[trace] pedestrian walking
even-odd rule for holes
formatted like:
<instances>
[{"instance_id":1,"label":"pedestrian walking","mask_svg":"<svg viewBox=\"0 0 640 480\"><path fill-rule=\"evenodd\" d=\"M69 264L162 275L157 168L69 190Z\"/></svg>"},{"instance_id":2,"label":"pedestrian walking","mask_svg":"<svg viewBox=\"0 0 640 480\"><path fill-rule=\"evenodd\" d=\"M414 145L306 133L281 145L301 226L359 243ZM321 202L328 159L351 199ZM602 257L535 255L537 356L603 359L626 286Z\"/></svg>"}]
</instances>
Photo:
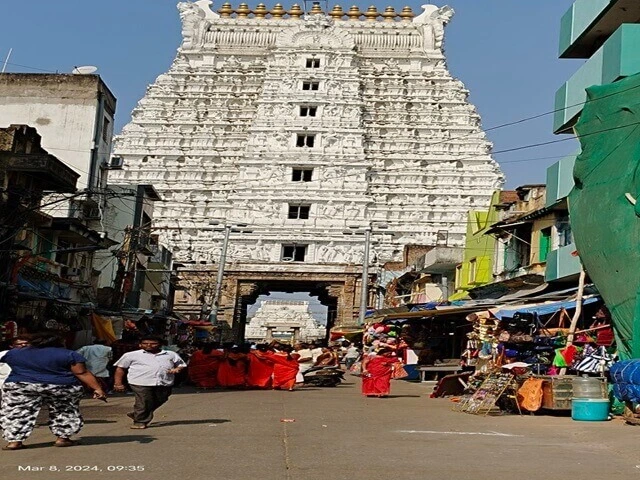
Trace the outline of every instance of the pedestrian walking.
<instances>
[{"instance_id":1,"label":"pedestrian walking","mask_svg":"<svg viewBox=\"0 0 640 480\"><path fill-rule=\"evenodd\" d=\"M126 353L114 364L116 368L114 376L114 391L123 392L127 389L123 383L126 376L130 388L133 392L135 399L133 411L127 414L133 421L132 429L145 429L152 420L154 412L170 398L175 375L187 366L178 354L174 352L162 350L162 340L153 336L145 336L140 339L139 350Z\"/></svg>"},{"instance_id":2,"label":"pedestrian walking","mask_svg":"<svg viewBox=\"0 0 640 480\"><path fill-rule=\"evenodd\" d=\"M111 376L108 368L112 358L112 348L106 345L106 341L101 339L96 339L93 345L88 345L80 348L76 351L86 359L86 366L89 371L93 373L101 384L104 390L108 392L111 388Z\"/></svg>"},{"instance_id":3,"label":"pedestrian walking","mask_svg":"<svg viewBox=\"0 0 640 480\"><path fill-rule=\"evenodd\" d=\"M188 365L188 378L197 388L214 388L218 386L217 377L217 373L224 356L223 352L219 350L217 342L211 342L203 345L191 355Z\"/></svg>"},{"instance_id":4,"label":"pedestrian walking","mask_svg":"<svg viewBox=\"0 0 640 480\"><path fill-rule=\"evenodd\" d=\"M359 347L355 344L351 342L347 348L344 358L345 367L347 371L350 370L354 363L359 359L361 355L361 351Z\"/></svg>"},{"instance_id":5,"label":"pedestrian walking","mask_svg":"<svg viewBox=\"0 0 640 480\"><path fill-rule=\"evenodd\" d=\"M293 391L296 381L296 377L299 370L299 365L297 360L300 356L296 353L292 353L294 349L289 345L283 345L278 352L270 354L268 357L274 364L273 379L272 385L273 389L277 389Z\"/></svg>"},{"instance_id":6,"label":"pedestrian walking","mask_svg":"<svg viewBox=\"0 0 640 480\"><path fill-rule=\"evenodd\" d=\"M375 354L371 354L363 358L362 367L362 394L369 397L385 397L389 395L390 391L390 385L394 366L400 361L393 350L388 348L382 348Z\"/></svg>"},{"instance_id":7,"label":"pedestrian walking","mask_svg":"<svg viewBox=\"0 0 640 480\"><path fill-rule=\"evenodd\" d=\"M2 361L11 367L11 371L3 387L2 405L0 409L0 424L7 444L2 450L18 450L25 447L23 443L33 431L37 416L43 403L49 407L49 428L57 438L54 445L58 447L67 447L76 444L70 438L81 430L83 422L79 406L84 391L82 383L93 389L93 398L106 400L106 394L93 374L86 369L86 359L76 352L65 348L62 339L54 334L44 333L31 336L29 347L12 349L3 356Z\"/></svg>"}]
</instances>

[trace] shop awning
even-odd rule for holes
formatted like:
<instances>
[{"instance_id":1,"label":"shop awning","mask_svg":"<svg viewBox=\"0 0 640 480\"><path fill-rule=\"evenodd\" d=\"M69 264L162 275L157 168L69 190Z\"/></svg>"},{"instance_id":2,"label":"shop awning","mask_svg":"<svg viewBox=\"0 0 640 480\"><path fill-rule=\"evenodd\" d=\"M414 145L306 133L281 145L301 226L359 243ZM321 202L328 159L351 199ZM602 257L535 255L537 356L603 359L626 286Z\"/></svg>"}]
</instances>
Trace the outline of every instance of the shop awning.
<instances>
[{"instance_id":1,"label":"shop awning","mask_svg":"<svg viewBox=\"0 0 640 480\"><path fill-rule=\"evenodd\" d=\"M506 317L513 317L515 313L535 313L539 315L545 315L552 314L563 308L566 309L572 309L576 308L576 299L570 300L549 302L533 304L511 305L490 310L493 316L499 319ZM583 299L583 305L594 303L601 300L600 296L595 295Z\"/></svg>"},{"instance_id":2,"label":"shop awning","mask_svg":"<svg viewBox=\"0 0 640 480\"><path fill-rule=\"evenodd\" d=\"M454 307L456 306L439 307L433 310L425 310L412 312L400 313L386 315L379 321L383 323L390 321L417 319L423 319L446 316L457 315L466 315L470 313L477 312L480 306L476 305L474 306L468 306Z\"/></svg>"}]
</instances>

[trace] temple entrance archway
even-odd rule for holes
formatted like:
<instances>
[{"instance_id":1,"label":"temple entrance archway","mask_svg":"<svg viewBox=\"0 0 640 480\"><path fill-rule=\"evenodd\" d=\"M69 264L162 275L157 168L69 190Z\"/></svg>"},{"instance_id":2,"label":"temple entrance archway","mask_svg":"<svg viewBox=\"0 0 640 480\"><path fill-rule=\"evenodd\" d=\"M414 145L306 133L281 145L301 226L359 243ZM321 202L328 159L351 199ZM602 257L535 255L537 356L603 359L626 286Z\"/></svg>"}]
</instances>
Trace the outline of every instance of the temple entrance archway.
<instances>
[{"instance_id":1,"label":"temple entrance archway","mask_svg":"<svg viewBox=\"0 0 640 480\"><path fill-rule=\"evenodd\" d=\"M356 326L361 290L361 268L355 265L327 265L283 264L278 266L261 264L232 264L225 269L219 302L218 321L224 321L231 326L231 341L244 341L244 331L247 320L247 307L255 303L259 296L272 292L306 292L318 298L322 304L327 306L327 332L334 326ZM180 288L176 295L174 310L192 317L200 315L212 301L215 290L216 266L193 265L179 270ZM374 276L370 276L369 281L370 286Z\"/></svg>"}]
</instances>

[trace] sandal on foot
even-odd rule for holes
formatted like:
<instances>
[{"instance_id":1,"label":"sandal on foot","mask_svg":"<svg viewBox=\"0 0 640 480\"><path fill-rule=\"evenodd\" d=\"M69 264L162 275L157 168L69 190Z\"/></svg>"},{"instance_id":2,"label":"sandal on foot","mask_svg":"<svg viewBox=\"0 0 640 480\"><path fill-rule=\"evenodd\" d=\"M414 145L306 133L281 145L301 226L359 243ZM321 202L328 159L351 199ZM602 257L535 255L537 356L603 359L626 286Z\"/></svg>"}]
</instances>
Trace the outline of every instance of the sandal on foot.
<instances>
[{"instance_id":1,"label":"sandal on foot","mask_svg":"<svg viewBox=\"0 0 640 480\"><path fill-rule=\"evenodd\" d=\"M59 439L54 442L54 446L59 447L68 447L72 446L77 445L77 442L69 439Z\"/></svg>"},{"instance_id":2,"label":"sandal on foot","mask_svg":"<svg viewBox=\"0 0 640 480\"><path fill-rule=\"evenodd\" d=\"M2 447L2 450L6 451L13 450L18 450L26 448L26 446L20 442L9 442L8 444Z\"/></svg>"},{"instance_id":3,"label":"sandal on foot","mask_svg":"<svg viewBox=\"0 0 640 480\"><path fill-rule=\"evenodd\" d=\"M146 429L147 427L147 425L145 424L134 424L130 426L130 429Z\"/></svg>"}]
</instances>

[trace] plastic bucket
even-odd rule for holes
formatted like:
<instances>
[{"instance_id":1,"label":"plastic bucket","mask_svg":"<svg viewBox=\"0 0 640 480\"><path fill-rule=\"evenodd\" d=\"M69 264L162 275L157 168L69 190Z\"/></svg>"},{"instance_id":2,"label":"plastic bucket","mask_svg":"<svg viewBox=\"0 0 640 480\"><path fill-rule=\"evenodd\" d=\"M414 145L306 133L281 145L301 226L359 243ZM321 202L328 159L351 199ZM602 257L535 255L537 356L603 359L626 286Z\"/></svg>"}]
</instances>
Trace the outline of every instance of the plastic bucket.
<instances>
[{"instance_id":1,"label":"plastic bucket","mask_svg":"<svg viewBox=\"0 0 640 480\"><path fill-rule=\"evenodd\" d=\"M598 399L576 398L572 398L572 419L578 421L604 421L608 420L610 408L610 403L608 399Z\"/></svg>"}]
</instances>

